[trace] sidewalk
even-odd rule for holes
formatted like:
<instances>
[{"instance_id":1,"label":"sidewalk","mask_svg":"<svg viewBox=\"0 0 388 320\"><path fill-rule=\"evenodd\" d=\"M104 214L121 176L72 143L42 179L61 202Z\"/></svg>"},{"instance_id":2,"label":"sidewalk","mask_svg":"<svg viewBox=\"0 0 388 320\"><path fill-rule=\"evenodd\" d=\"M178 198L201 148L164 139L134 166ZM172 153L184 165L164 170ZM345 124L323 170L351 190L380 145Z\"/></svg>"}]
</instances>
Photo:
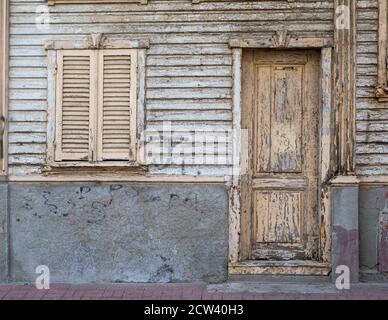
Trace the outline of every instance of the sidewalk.
<instances>
[{"instance_id":1,"label":"sidewalk","mask_svg":"<svg viewBox=\"0 0 388 320\"><path fill-rule=\"evenodd\" d=\"M52 284L50 290L37 290L33 285L0 285L0 300L105 300L215 300L322 300L340 300L369 299L388 300L388 283L360 283L351 286L351 290L337 290L333 284L326 283L322 284L301 284L279 283L275 284L247 282L230 282L225 284L213 285L207 285L203 283L175 284L108 284L104 285L96 284L80 285Z\"/></svg>"}]
</instances>

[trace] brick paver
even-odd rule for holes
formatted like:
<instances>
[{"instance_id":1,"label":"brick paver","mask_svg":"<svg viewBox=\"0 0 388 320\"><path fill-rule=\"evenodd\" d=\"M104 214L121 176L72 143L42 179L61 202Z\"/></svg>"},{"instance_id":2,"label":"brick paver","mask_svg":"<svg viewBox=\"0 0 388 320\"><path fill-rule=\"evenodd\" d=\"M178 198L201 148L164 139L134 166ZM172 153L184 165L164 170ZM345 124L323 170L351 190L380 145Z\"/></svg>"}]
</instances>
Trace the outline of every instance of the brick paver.
<instances>
[{"instance_id":1,"label":"brick paver","mask_svg":"<svg viewBox=\"0 0 388 320\"><path fill-rule=\"evenodd\" d=\"M50 290L38 290L32 285L0 285L0 300L361 300L388 300L388 283L365 283L353 284L350 290L337 290L333 284L290 284L286 283L278 284L272 284L248 283L240 282L215 285L207 285L203 283L167 284L128 284L84 285L52 284Z\"/></svg>"}]
</instances>

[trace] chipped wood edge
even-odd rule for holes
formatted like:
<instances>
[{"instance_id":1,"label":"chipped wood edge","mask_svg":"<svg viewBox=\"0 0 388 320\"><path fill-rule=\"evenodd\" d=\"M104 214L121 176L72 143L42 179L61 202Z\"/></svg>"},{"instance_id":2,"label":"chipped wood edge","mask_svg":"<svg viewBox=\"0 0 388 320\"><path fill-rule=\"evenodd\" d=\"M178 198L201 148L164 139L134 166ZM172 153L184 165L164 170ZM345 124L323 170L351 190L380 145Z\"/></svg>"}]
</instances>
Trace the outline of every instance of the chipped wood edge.
<instances>
[{"instance_id":1,"label":"chipped wood edge","mask_svg":"<svg viewBox=\"0 0 388 320\"><path fill-rule=\"evenodd\" d=\"M146 73L147 49L139 49L137 56L137 87L137 107L136 111L137 121L137 127L136 138L137 144L136 148L137 156L136 154L137 163L142 165L146 164L145 149L145 134L144 136L145 128L145 113L146 81Z\"/></svg>"},{"instance_id":2,"label":"chipped wood edge","mask_svg":"<svg viewBox=\"0 0 388 320\"><path fill-rule=\"evenodd\" d=\"M312 262L307 264L302 263L282 262L278 264L275 262L262 262L258 263L254 261L247 261L242 263L230 264L228 269L230 275L307 275L328 276L331 271L331 265L327 263Z\"/></svg>"},{"instance_id":3,"label":"chipped wood edge","mask_svg":"<svg viewBox=\"0 0 388 320\"><path fill-rule=\"evenodd\" d=\"M8 115L8 66L9 34L9 0L2 0L0 4L0 116L4 116L4 131L2 139L3 139L3 158L0 163L0 175L6 175L8 170L8 133L7 131L8 123L7 119Z\"/></svg>"},{"instance_id":4,"label":"chipped wood edge","mask_svg":"<svg viewBox=\"0 0 388 320\"><path fill-rule=\"evenodd\" d=\"M242 84L244 80L245 86L242 87L241 106L241 126L245 134L244 141L240 148L243 168L240 185L238 191L240 195L239 202L240 211L239 212L240 226L238 230L239 234L239 241L238 248L239 250L238 261L250 259L251 254L250 250L251 246L251 241L252 227L250 214L252 207L252 199L249 195L248 191L252 186L252 167L250 163L254 148L252 143L253 139L252 121L251 120L253 110L252 106L255 100L251 94L256 86L253 76L253 67L254 51L248 48L243 54L242 66L241 68L244 73L244 79L240 79Z\"/></svg>"},{"instance_id":5,"label":"chipped wood edge","mask_svg":"<svg viewBox=\"0 0 388 320\"><path fill-rule=\"evenodd\" d=\"M97 136L98 102L99 98L98 93L98 58L101 52L102 51L92 50L90 53L90 90L89 123L89 148L88 157L89 161L97 161L97 150L98 140ZM65 75L61 76L61 81L63 81L62 78L65 79ZM63 117L63 109L60 116ZM62 65L63 69L65 67Z\"/></svg>"},{"instance_id":6,"label":"chipped wood edge","mask_svg":"<svg viewBox=\"0 0 388 320\"><path fill-rule=\"evenodd\" d=\"M379 10L378 42L378 82L375 93L376 97L379 102L388 102L388 86L387 63L387 48L388 40L387 36L388 20L388 5L386 0L379 0L378 6Z\"/></svg>"},{"instance_id":7,"label":"chipped wood edge","mask_svg":"<svg viewBox=\"0 0 388 320\"><path fill-rule=\"evenodd\" d=\"M301 266L297 267L281 267L275 266L261 267L249 266L245 267L237 266L229 266L228 270L230 275L306 275L310 276L313 275L328 276L331 271L331 267L305 267Z\"/></svg>"},{"instance_id":8,"label":"chipped wood edge","mask_svg":"<svg viewBox=\"0 0 388 320\"><path fill-rule=\"evenodd\" d=\"M47 54L48 60L48 86L47 90L48 94L47 105L47 146L46 159L45 163L54 163L55 155L55 140L56 108L56 99L57 91L56 93L57 83L57 75L56 77L57 69L57 52L54 50L49 50Z\"/></svg>"},{"instance_id":9,"label":"chipped wood edge","mask_svg":"<svg viewBox=\"0 0 388 320\"><path fill-rule=\"evenodd\" d=\"M241 74L242 62L242 48L232 48L233 70L233 112L232 110L233 118L233 165L231 179L232 185L229 192L229 262L232 263L238 262L240 242L240 230L241 194L240 192L241 188L240 182L241 174L240 170L241 168L241 111L241 100L242 78Z\"/></svg>"},{"instance_id":10,"label":"chipped wood edge","mask_svg":"<svg viewBox=\"0 0 388 320\"><path fill-rule=\"evenodd\" d=\"M321 53L321 100L320 139L320 166L319 190L320 194L319 199L319 215L320 233L319 252L321 260L325 262L331 262L331 227L332 219L331 196L331 191L328 183L332 175L333 170L332 155L333 151L332 149L334 138L333 136L332 123L334 119L334 114L332 102L333 85L332 78L332 60L333 52L332 48L322 48Z\"/></svg>"},{"instance_id":11,"label":"chipped wood edge","mask_svg":"<svg viewBox=\"0 0 388 320\"><path fill-rule=\"evenodd\" d=\"M336 147L338 151L337 158L338 167L337 170L339 175L354 175L355 169L356 122L356 76L355 72L356 54L356 46L357 42L356 35L356 13L357 1L351 0L335 0L334 30L334 66L335 66L333 78L335 79L334 104L336 110L338 123L336 123L337 127L338 141ZM337 27L338 8L343 6L349 8L349 28L341 28Z\"/></svg>"}]
</instances>

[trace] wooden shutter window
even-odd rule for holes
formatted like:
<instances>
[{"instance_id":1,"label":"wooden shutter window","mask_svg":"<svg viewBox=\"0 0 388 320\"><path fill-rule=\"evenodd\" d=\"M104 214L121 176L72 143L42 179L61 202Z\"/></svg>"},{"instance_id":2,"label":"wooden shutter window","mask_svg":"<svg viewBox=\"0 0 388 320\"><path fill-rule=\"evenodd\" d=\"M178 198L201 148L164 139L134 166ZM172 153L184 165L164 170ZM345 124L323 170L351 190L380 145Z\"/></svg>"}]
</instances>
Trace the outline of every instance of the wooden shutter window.
<instances>
[{"instance_id":1,"label":"wooden shutter window","mask_svg":"<svg viewBox=\"0 0 388 320\"><path fill-rule=\"evenodd\" d=\"M116 50L101 50L99 57L99 85L98 146L98 160L131 160L133 157L133 145L136 138L133 134L136 127L135 111L136 99L136 74L137 70L136 61L136 50Z\"/></svg>"},{"instance_id":2,"label":"wooden shutter window","mask_svg":"<svg viewBox=\"0 0 388 320\"><path fill-rule=\"evenodd\" d=\"M136 134L137 71L137 51L130 49L102 50L58 50L57 55L57 82L56 105L56 134L55 161L82 161L98 163L102 161L135 160Z\"/></svg>"},{"instance_id":3,"label":"wooden shutter window","mask_svg":"<svg viewBox=\"0 0 388 320\"><path fill-rule=\"evenodd\" d=\"M92 84L94 75L92 65L92 51L87 51L76 50L72 51L58 51L57 74L57 97L56 120L56 146L55 161L72 160L88 160L91 148L91 124L92 120L91 103L92 97L95 93L92 92Z\"/></svg>"}]
</instances>

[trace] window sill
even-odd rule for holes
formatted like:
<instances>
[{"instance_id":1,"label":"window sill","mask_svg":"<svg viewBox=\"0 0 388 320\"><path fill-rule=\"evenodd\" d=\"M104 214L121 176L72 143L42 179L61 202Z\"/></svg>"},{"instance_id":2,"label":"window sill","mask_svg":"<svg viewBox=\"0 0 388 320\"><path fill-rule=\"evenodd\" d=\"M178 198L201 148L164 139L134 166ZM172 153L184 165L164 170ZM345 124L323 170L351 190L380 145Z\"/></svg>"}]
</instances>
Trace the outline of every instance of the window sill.
<instances>
[{"instance_id":1,"label":"window sill","mask_svg":"<svg viewBox=\"0 0 388 320\"><path fill-rule=\"evenodd\" d=\"M148 0L48 0L48 5L65 4L93 4L122 3L134 3L147 4Z\"/></svg>"},{"instance_id":2,"label":"window sill","mask_svg":"<svg viewBox=\"0 0 388 320\"><path fill-rule=\"evenodd\" d=\"M72 175L96 174L105 173L112 173L119 174L134 175L145 174L148 170L147 166L141 165L137 163L133 162L122 162L124 161L117 162L109 161L102 163L95 163L87 162L83 163L77 162L70 162L57 162L47 163L44 167L42 171L43 174L48 176L51 175L65 174Z\"/></svg>"}]
</instances>

